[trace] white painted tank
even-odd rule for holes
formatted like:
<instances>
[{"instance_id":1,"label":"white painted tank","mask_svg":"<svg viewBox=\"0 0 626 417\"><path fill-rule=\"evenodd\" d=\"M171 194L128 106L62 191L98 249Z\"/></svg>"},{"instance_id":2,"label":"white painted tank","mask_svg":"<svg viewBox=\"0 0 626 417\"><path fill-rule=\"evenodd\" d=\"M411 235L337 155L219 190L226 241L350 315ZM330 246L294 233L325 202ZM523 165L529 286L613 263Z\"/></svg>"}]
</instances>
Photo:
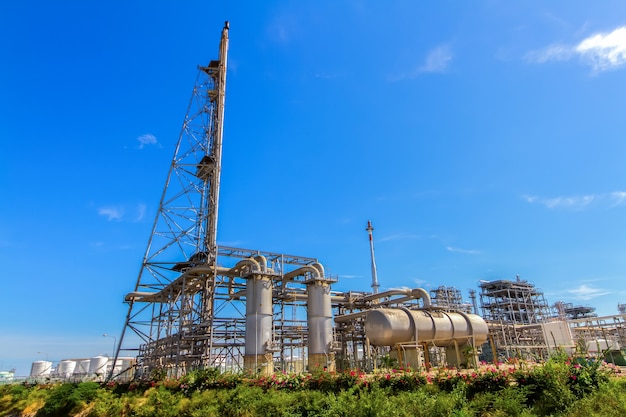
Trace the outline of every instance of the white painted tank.
<instances>
[{"instance_id":1,"label":"white painted tank","mask_svg":"<svg viewBox=\"0 0 626 417\"><path fill-rule=\"evenodd\" d=\"M114 367L113 364L113 358L109 358L108 365L107 364L109 371L113 365L113 375L116 375L131 368L134 362L134 358L130 357L118 357Z\"/></svg>"},{"instance_id":2,"label":"white painted tank","mask_svg":"<svg viewBox=\"0 0 626 417\"><path fill-rule=\"evenodd\" d=\"M84 375L88 374L91 361L90 359L80 359L76 361L76 366L74 370L74 375L79 375L84 374Z\"/></svg>"},{"instance_id":3,"label":"white painted tank","mask_svg":"<svg viewBox=\"0 0 626 417\"><path fill-rule=\"evenodd\" d=\"M455 341L461 345L472 342L475 346L482 344L487 340L488 330L487 324L480 316L458 312L449 312L435 311L382 308L369 311L366 315L364 330L371 344L378 346L392 346L396 344L415 341L416 336L418 342L428 342L440 347L453 346Z\"/></svg>"},{"instance_id":4,"label":"white painted tank","mask_svg":"<svg viewBox=\"0 0 626 417\"><path fill-rule=\"evenodd\" d=\"M52 362L48 361L36 361L32 363L31 369L30 376L33 377L47 376L51 374L52 368Z\"/></svg>"},{"instance_id":5,"label":"white painted tank","mask_svg":"<svg viewBox=\"0 0 626 417\"><path fill-rule=\"evenodd\" d=\"M97 374L101 375L105 375L107 370L107 366L109 358L105 356L98 356L90 358L89 369L88 373L91 375Z\"/></svg>"},{"instance_id":6,"label":"white painted tank","mask_svg":"<svg viewBox=\"0 0 626 417\"><path fill-rule=\"evenodd\" d=\"M67 377L73 374L76 368L77 362L73 360L61 360L57 368L57 374L62 377Z\"/></svg>"}]
</instances>

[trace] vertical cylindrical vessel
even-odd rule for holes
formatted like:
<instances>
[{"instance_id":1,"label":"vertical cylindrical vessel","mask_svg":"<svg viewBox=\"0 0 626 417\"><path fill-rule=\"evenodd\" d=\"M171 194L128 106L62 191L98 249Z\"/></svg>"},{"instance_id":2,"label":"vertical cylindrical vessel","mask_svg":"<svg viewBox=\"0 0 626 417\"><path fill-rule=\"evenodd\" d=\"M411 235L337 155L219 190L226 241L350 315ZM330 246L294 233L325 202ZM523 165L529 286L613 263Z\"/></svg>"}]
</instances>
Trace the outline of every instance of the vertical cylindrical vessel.
<instances>
[{"instance_id":1,"label":"vertical cylindrical vessel","mask_svg":"<svg viewBox=\"0 0 626 417\"><path fill-rule=\"evenodd\" d=\"M319 368L325 368L328 370L334 370L334 358L331 349L333 333L332 330L332 314L330 290L329 284L323 280L314 280L307 283L307 310L308 332L308 361L310 369Z\"/></svg>"},{"instance_id":2,"label":"vertical cylindrical vessel","mask_svg":"<svg viewBox=\"0 0 626 417\"><path fill-rule=\"evenodd\" d=\"M73 374L76 368L77 363L73 360L62 360L59 364L57 368L57 374L62 378L67 378Z\"/></svg>"},{"instance_id":3,"label":"vertical cylindrical vessel","mask_svg":"<svg viewBox=\"0 0 626 417\"><path fill-rule=\"evenodd\" d=\"M32 363L31 368L30 376L33 377L48 376L51 374L52 366L52 362L48 361L36 361Z\"/></svg>"},{"instance_id":4,"label":"vertical cylindrical vessel","mask_svg":"<svg viewBox=\"0 0 626 417\"><path fill-rule=\"evenodd\" d=\"M273 312L272 299L272 282L271 278L260 275L255 275L247 279L246 284L246 319L245 346L244 369L256 371L254 372L273 373L272 361L265 357L268 347L272 340L272 316Z\"/></svg>"},{"instance_id":5,"label":"vertical cylindrical vessel","mask_svg":"<svg viewBox=\"0 0 626 417\"><path fill-rule=\"evenodd\" d=\"M89 374L93 376L94 375L101 377L106 376L107 369L107 365L110 359L106 356L97 356L90 359L89 370Z\"/></svg>"}]
</instances>

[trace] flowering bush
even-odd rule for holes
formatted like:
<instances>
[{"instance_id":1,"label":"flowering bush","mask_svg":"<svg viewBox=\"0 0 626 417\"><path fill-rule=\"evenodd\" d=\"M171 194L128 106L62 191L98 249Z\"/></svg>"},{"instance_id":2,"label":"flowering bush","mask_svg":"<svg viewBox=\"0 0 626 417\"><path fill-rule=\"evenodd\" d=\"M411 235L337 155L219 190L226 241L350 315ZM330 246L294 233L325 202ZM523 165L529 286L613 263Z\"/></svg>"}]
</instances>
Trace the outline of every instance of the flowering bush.
<instances>
[{"instance_id":1,"label":"flowering bush","mask_svg":"<svg viewBox=\"0 0 626 417\"><path fill-rule=\"evenodd\" d=\"M382 388L391 388L394 392L403 391L412 391L417 389L422 386L426 385L428 381L427 377L422 373L409 371L395 371L373 375L371 379L373 383Z\"/></svg>"}]
</instances>

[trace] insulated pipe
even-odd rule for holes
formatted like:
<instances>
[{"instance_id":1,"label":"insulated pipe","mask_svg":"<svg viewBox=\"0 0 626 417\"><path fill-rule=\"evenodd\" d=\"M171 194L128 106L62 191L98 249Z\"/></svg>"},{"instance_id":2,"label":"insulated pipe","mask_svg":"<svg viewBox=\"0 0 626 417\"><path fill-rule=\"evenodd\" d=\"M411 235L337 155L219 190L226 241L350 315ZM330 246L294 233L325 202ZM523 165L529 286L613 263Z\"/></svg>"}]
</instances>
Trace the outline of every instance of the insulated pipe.
<instances>
[{"instance_id":1,"label":"insulated pipe","mask_svg":"<svg viewBox=\"0 0 626 417\"><path fill-rule=\"evenodd\" d=\"M350 321L363 316L367 315L369 311L367 309L366 311L362 311L354 313L340 315L334 318L335 323L340 323Z\"/></svg>"},{"instance_id":2,"label":"insulated pipe","mask_svg":"<svg viewBox=\"0 0 626 417\"><path fill-rule=\"evenodd\" d=\"M256 260L251 258L247 258L238 262L236 265L229 270L230 275L233 275L229 279L228 288L228 292L229 296L234 296L233 280L233 276L241 274L241 270L246 266L251 266L250 272L259 272L260 268L259 264Z\"/></svg>"},{"instance_id":3,"label":"insulated pipe","mask_svg":"<svg viewBox=\"0 0 626 417\"><path fill-rule=\"evenodd\" d=\"M399 289L389 290L381 293L373 294L363 297L363 301L369 301L378 300L392 296L397 295L404 295L405 297L395 300L389 300L389 302L406 301L413 299L422 299L424 304L424 308L428 308L432 305L430 296L427 291L421 288L416 288L412 289Z\"/></svg>"},{"instance_id":4,"label":"insulated pipe","mask_svg":"<svg viewBox=\"0 0 626 417\"><path fill-rule=\"evenodd\" d=\"M267 260L265 256L258 254L260 255L255 255L254 258L261 266L262 267L262 271L265 272L267 271Z\"/></svg>"},{"instance_id":5,"label":"insulated pipe","mask_svg":"<svg viewBox=\"0 0 626 417\"><path fill-rule=\"evenodd\" d=\"M289 280L297 276L303 275L307 272L310 272L317 276L317 278L322 279L323 275L320 274L320 270L317 268L313 266L309 265L307 265L287 273L283 275L283 279L284 281Z\"/></svg>"},{"instance_id":6,"label":"insulated pipe","mask_svg":"<svg viewBox=\"0 0 626 417\"><path fill-rule=\"evenodd\" d=\"M299 301L307 301L308 299L308 294L300 293L286 292L288 293L281 293L280 296L283 297L287 299ZM340 303L346 300L344 299L346 298L339 296L334 296L330 295L331 302Z\"/></svg>"},{"instance_id":7,"label":"insulated pipe","mask_svg":"<svg viewBox=\"0 0 626 417\"><path fill-rule=\"evenodd\" d=\"M252 267L251 268L250 272L261 272L265 270L262 270L259 264L255 259L251 258L247 258L238 262L236 265L229 270L233 275L237 275L241 273L243 267L248 265Z\"/></svg>"},{"instance_id":8,"label":"insulated pipe","mask_svg":"<svg viewBox=\"0 0 626 417\"><path fill-rule=\"evenodd\" d=\"M320 278L324 278L325 276L325 272L324 268L322 264L318 262L315 262L310 265L312 266L318 270L318 273Z\"/></svg>"},{"instance_id":9,"label":"insulated pipe","mask_svg":"<svg viewBox=\"0 0 626 417\"><path fill-rule=\"evenodd\" d=\"M380 293L373 294L363 297L364 302L365 301L369 301L376 300L396 295L404 295L409 296L410 294L410 290L408 289L393 289Z\"/></svg>"}]
</instances>

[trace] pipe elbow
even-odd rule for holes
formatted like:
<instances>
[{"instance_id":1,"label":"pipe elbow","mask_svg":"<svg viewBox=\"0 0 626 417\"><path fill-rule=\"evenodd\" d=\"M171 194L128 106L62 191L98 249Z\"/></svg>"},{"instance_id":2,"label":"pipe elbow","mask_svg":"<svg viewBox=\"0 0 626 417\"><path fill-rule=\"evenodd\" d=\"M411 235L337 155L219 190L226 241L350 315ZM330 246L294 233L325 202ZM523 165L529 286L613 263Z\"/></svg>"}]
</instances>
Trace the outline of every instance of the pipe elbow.
<instances>
[{"instance_id":1,"label":"pipe elbow","mask_svg":"<svg viewBox=\"0 0 626 417\"><path fill-rule=\"evenodd\" d=\"M429 294L425 289L421 288L415 288L411 290L411 295L417 299L422 299L425 307L427 308L432 306L431 298Z\"/></svg>"}]
</instances>

